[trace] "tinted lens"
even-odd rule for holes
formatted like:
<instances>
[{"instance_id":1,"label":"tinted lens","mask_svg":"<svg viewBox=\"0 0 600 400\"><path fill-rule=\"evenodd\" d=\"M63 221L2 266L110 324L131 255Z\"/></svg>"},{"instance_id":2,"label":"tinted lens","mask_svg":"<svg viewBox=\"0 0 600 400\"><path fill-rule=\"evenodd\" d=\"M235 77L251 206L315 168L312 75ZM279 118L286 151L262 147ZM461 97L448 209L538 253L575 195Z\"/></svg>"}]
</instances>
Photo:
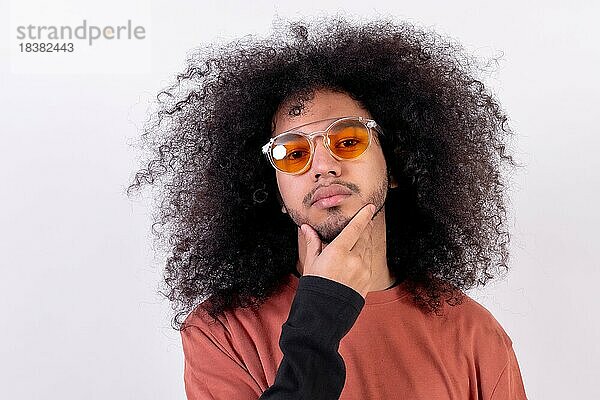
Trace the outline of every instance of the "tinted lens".
<instances>
[{"instance_id":1,"label":"tinted lens","mask_svg":"<svg viewBox=\"0 0 600 400\"><path fill-rule=\"evenodd\" d=\"M271 145L271 156L276 167L282 171L292 173L302 170L307 164L310 157L310 145L308 140L301 135L290 133L280 137Z\"/></svg>"},{"instance_id":2,"label":"tinted lens","mask_svg":"<svg viewBox=\"0 0 600 400\"><path fill-rule=\"evenodd\" d=\"M367 148L369 144L369 132L367 127L361 122L354 120L342 120L330 128L329 133L329 138L331 151L341 158L348 159L357 157L363 153Z\"/></svg>"}]
</instances>

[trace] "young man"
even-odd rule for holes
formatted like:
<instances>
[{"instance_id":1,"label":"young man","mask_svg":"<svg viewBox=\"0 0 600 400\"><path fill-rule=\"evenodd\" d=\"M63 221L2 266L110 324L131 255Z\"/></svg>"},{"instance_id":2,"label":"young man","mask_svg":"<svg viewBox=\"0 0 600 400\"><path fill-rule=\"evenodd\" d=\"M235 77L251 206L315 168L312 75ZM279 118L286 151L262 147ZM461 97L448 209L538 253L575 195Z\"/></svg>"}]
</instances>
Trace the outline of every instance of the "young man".
<instances>
[{"instance_id":1,"label":"young man","mask_svg":"<svg viewBox=\"0 0 600 400\"><path fill-rule=\"evenodd\" d=\"M157 149L156 157L136 177L135 187L145 182L166 181L159 222L169 229L173 254L168 260L165 278L184 342L186 391L189 399L526 399L520 372L510 338L490 313L461 291L492 278L493 268L506 268L508 235L504 227L503 183L498 172L501 164L514 162L505 152L506 117L481 83L473 78L457 46L408 26L379 21L357 26L342 20L318 21L313 25L291 24L291 39L285 33L270 40L237 43L190 61L190 67L171 90L146 138Z\"/></svg>"}]
</instances>

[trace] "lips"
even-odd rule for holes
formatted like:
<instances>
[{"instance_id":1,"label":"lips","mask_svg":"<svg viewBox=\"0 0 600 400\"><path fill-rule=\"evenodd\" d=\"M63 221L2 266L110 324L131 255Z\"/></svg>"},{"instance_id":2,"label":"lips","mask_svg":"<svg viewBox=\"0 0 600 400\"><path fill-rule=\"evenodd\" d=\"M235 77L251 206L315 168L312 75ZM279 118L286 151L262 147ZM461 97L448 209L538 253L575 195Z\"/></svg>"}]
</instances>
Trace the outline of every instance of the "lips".
<instances>
[{"instance_id":1,"label":"lips","mask_svg":"<svg viewBox=\"0 0 600 400\"><path fill-rule=\"evenodd\" d=\"M330 197L338 195L351 195L352 191L345 187L337 184L333 184L328 186L319 188L314 194L312 200L311 205L320 200Z\"/></svg>"}]
</instances>

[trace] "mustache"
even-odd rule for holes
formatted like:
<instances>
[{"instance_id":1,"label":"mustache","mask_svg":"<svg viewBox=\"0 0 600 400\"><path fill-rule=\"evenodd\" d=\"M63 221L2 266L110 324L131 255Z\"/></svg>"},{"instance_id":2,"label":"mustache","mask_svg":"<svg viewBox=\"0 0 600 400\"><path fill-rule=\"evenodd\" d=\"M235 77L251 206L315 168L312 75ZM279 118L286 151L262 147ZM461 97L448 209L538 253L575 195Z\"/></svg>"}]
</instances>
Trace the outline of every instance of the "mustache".
<instances>
[{"instance_id":1,"label":"mustache","mask_svg":"<svg viewBox=\"0 0 600 400\"><path fill-rule=\"evenodd\" d=\"M360 191L359 187L355 184L349 182L337 181L333 181L329 184L331 185L335 184L343 186L355 193L359 195ZM303 203L306 207L310 207L312 198L313 198L315 192L320 188L324 187L326 185L319 185L304 197L303 202Z\"/></svg>"}]
</instances>

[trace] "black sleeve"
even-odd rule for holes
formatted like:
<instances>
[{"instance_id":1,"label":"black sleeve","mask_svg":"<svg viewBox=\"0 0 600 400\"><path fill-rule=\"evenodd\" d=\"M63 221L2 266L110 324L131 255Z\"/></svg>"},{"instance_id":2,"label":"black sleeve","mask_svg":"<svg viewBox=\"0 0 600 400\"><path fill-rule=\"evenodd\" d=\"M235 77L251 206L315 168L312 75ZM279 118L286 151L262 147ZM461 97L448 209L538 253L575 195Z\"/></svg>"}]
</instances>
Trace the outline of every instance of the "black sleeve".
<instances>
[{"instance_id":1,"label":"black sleeve","mask_svg":"<svg viewBox=\"0 0 600 400\"><path fill-rule=\"evenodd\" d=\"M338 399L344 386L346 375L345 363L338 351L340 342L354 324L366 301L358 292L347 286L329 279L309 275L300 278L296 294L291 306L289 317L283 325L279 343L284 356L277 372L274 384L263 393L260 400L329 400Z\"/></svg>"}]
</instances>

